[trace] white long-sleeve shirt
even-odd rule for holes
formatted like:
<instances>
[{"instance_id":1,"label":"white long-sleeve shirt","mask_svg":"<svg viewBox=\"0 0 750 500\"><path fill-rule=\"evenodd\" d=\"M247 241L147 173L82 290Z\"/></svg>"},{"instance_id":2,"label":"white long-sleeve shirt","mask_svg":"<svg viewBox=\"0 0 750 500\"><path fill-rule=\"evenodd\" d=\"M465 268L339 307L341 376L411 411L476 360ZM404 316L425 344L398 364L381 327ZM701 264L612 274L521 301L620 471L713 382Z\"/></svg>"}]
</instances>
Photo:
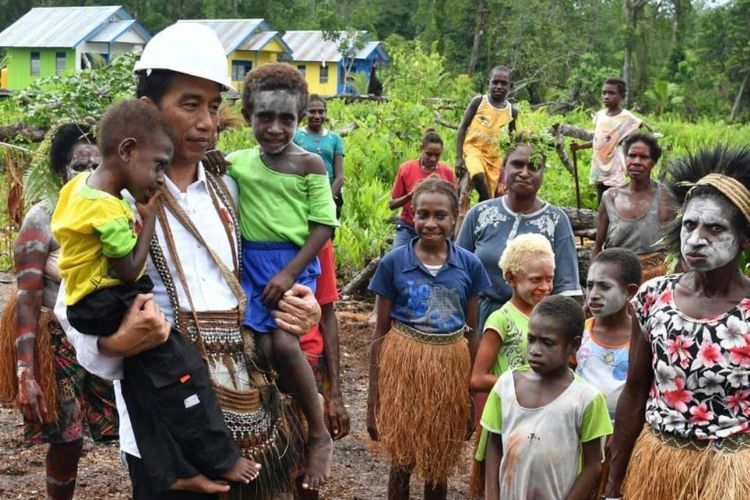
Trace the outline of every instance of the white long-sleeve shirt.
<instances>
[{"instance_id":1,"label":"white long-sleeve shirt","mask_svg":"<svg viewBox=\"0 0 750 500\"><path fill-rule=\"evenodd\" d=\"M176 248L180 253L180 260L196 311L224 311L237 307L238 303L207 250L167 211L167 217ZM114 388L119 418L120 448L123 452L140 458L128 412L121 393L120 381L123 377L122 358L108 356L98 351L98 336L83 334L71 327L67 319L64 292L64 286L60 286L55 312L68 339L75 349L78 362L88 371L103 378L114 381ZM165 183L169 191L183 208L205 240L228 267L233 268L233 254L221 217L216 211L208 189L205 171L199 163L196 181L187 187L186 192L181 192L169 178L165 178ZM154 283L153 295L155 301L169 322L173 322L174 314L164 283L149 256L145 271ZM163 228L157 218L156 233L176 288L180 304L187 308L189 303L176 273L170 252L166 246ZM225 177L225 181L235 201L237 197L237 187L232 179Z\"/></svg>"}]
</instances>

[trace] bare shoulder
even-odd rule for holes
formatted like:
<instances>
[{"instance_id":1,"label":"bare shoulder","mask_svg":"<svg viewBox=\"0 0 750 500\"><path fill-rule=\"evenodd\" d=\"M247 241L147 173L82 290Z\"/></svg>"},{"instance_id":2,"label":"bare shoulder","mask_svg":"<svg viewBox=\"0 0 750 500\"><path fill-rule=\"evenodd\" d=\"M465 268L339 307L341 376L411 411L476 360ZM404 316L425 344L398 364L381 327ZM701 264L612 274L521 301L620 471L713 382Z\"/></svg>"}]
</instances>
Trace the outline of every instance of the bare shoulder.
<instances>
[{"instance_id":1,"label":"bare shoulder","mask_svg":"<svg viewBox=\"0 0 750 500\"><path fill-rule=\"evenodd\" d=\"M483 95L476 95L470 102L467 108L467 111L471 110L472 112L476 112L484 97Z\"/></svg>"},{"instance_id":2,"label":"bare shoulder","mask_svg":"<svg viewBox=\"0 0 750 500\"><path fill-rule=\"evenodd\" d=\"M326 174L325 166L320 156L298 147L299 151L295 151L295 156L299 159L299 164L304 167L304 175L317 174Z\"/></svg>"},{"instance_id":3,"label":"bare shoulder","mask_svg":"<svg viewBox=\"0 0 750 500\"><path fill-rule=\"evenodd\" d=\"M21 232L26 230L45 231L51 233L51 217L52 215L48 207L46 202L37 202L27 213L24 218L22 223Z\"/></svg>"}]
</instances>

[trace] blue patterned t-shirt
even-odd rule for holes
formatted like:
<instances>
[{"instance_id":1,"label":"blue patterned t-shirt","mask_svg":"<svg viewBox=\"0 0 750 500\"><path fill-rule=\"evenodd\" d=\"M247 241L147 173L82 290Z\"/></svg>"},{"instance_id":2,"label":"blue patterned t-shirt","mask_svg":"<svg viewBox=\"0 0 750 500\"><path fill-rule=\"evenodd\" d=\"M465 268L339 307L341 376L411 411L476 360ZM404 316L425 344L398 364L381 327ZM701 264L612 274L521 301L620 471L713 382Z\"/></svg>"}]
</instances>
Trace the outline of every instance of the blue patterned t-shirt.
<instances>
[{"instance_id":1,"label":"blue patterned t-shirt","mask_svg":"<svg viewBox=\"0 0 750 500\"><path fill-rule=\"evenodd\" d=\"M425 333L449 333L457 330L465 324L468 299L490 288L490 280L479 259L471 253L448 241L449 248L448 257L445 263L434 277L413 252L415 240L410 244L394 249L385 256L378 266L369 288L374 293L392 301L391 319L402 323Z\"/></svg>"}]
</instances>

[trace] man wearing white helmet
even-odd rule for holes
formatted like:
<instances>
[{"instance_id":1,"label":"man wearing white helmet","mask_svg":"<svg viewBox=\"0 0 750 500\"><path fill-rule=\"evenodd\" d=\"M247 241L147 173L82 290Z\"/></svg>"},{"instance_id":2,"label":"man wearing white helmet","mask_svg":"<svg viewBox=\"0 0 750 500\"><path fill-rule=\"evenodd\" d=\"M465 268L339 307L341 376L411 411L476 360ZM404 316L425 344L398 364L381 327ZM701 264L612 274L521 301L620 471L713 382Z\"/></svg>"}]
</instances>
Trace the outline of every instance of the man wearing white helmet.
<instances>
[{"instance_id":1,"label":"man wearing white helmet","mask_svg":"<svg viewBox=\"0 0 750 500\"><path fill-rule=\"evenodd\" d=\"M216 132L222 91L231 88L224 49L212 30L197 23L183 22L168 27L150 40L135 68L138 78L137 97L154 104L175 129L175 156L166 171L165 188L161 194L155 234L146 271L154 282L153 297L168 322L193 341L207 362L212 382L228 427L244 455L262 464L261 475L248 485L232 485L230 498L270 498L289 487L294 459L278 391L255 367L252 342L240 328L245 299L238 280L238 227L234 206L236 187L206 171L200 163ZM195 483L179 480L172 487L176 489L190 488L199 491L156 491L151 480L151 472L142 460L117 380L122 378L121 357L132 355L161 344L166 339L165 328L144 328L160 322L151 315L144 315L142 322L108 337L93 337L66 329L82 365L94 373L115 380L120 426L121 449L127 459L135 499L157 498L174 499L210 498L228 489L227 485L214 481ZM282 301L274 314L281 327L297 333L306 332L319 318L320 310L310 290L296 285Z\"/></svg>"}]
</instances>

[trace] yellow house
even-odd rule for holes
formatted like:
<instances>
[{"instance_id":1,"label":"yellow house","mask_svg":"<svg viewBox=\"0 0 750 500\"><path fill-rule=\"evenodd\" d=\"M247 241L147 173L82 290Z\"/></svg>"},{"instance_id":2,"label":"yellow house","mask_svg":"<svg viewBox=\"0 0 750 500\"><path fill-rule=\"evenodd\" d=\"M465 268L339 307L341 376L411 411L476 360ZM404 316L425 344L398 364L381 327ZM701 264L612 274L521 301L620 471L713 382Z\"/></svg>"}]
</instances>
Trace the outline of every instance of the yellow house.
<instances>
[{"instance_id":1,"label":"yellow house","mask_svg":"<svg viewBox=\"0 0 750 500\"><path fill-rule=\"evenodd\" d=\"M336 39L327 36L321 31L287 31L282 38L291 49L291 57L284 59L305 75L310 93L330 96L356 93L347 78L362 72L366 77L368 83L377 65L390 63L390 59L382 43L378 41L370 41L366 32L344 32ZM343 54L342 49L347 45L352 47Z\"/></svg>"},{"instance_id":2,"label":"yellow house","mask_svg":"<svg viewBox=\"0 0 750 500\"><path fill-rule=\"evenodd\" d=\"M237 90L241 90L242 83L247 72L261 64L278 61L281 55L288 57L291 55L291 50L278 32L272 31L270 25L262 19L226 19L208 20L203 19L199 20L181 20L177 22L196 22L206 25L215 31L225 50L228 59L229 71L234 85Z\"/></svg>"}]
</instances>

